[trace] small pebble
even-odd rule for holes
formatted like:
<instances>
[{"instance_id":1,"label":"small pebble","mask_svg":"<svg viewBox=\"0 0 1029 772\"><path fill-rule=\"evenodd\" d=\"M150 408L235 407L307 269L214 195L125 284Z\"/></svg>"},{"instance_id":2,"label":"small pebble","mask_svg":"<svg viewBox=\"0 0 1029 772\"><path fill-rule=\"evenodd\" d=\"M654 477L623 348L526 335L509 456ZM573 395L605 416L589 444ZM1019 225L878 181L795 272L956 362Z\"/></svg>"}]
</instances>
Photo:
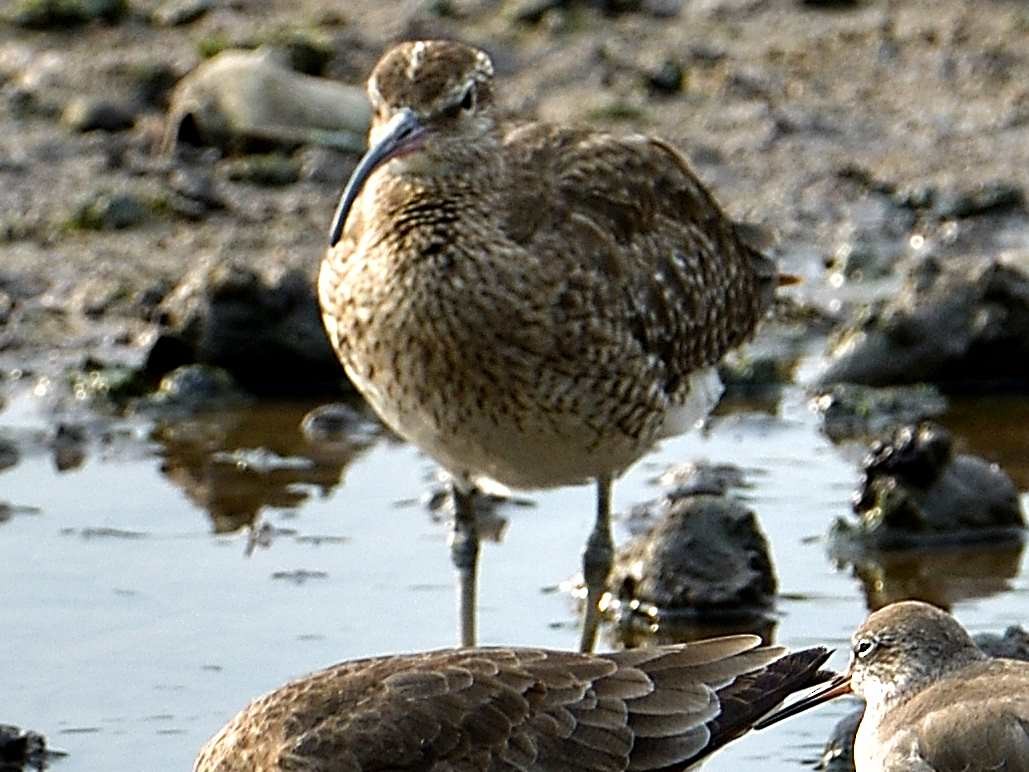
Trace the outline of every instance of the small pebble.
<instances>
[{"instance_id":1,"label":"small pebble","mask_svg":"<svg viewBox=\"0 0 1029 772\"><path fill-rule=\"evenodd\" d=\"M62 122L71 129L80 132L98 131L116 132L132 128L135 122L135 114L125 106L105 99L89 96L79 96L72 99L67 105L61 117Z\"/></svg>"},{"instance_id":2,"label":"small pebble","mask_svg":"<svg viewBox=\"0 0 1029 772\"><path fill-rule=\"evenodd\" d=\"M213 0L171 0L160 5L153 13L151 17L155 23L161 26L178 26L190 24L204 16L214 5Z\"/></svg>"},{"instance_id":3,"label":"small pebble","mask_svg":"<svg viewBox=\"0 0 1029 772\"><path fill-rule=\"evenodd\" d=\"M268 187L280 187L294 184L300 179L301 167L298 161L290 157L274 154L255 155L229 161L225 163L226 175L230 180Z\"/></svg>"},{"instance_id":4,"label":"small pebble","mask_svg":"<svg viewBox=\"0 0 1029 772\"><path fill-rule=\"evenodd\" d=\"M68 224L72 229L91 230L120 230L138 225L147 218L147 209L138 197L130 193L116 193L100 192L81 202L69 219Z\"/></svg>"}]
</instances>

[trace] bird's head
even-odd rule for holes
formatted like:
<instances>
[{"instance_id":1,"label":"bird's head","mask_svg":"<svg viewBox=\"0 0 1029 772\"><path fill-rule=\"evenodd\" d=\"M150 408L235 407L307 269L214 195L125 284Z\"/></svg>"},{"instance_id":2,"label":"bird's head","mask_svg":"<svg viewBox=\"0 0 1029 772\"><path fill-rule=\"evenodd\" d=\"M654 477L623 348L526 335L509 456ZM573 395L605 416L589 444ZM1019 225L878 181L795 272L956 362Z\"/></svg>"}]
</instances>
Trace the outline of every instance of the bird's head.
<instances>
[{"instance_id":1,"label":"bird's head","mask_svg":"<svg viewBox=\"0 0 1029 772\"><path fill-rule=\"evenodd\" d=\"M851 656L847 671L833 679L825 687L758 722L757 729L765 727L842 695L853 693L864 698L868 705L867 710L881 713L949 671L985 657L962 626L948 614L928 604L917 601L904 601L889 605L871 614L852 636Z\"/></svg>"},{"instance_id":2,"label":"bird's head","mask_svg":"<svg viewBox=\"0 0 1029 772\"><path fill-rule=\"evenodd\" d=\"M397 172L433 176L474 163L475 150L486 151L483 140L493 132L493 67L488 55L482 51L456 41L408 41L392 48L378 62L367 82L367 90L373 113L368 148L344 189L331 229L330 247L339 240L349 211L367 180L377 168L391 161L397 162Z\"/></svg>"}]
</instances>

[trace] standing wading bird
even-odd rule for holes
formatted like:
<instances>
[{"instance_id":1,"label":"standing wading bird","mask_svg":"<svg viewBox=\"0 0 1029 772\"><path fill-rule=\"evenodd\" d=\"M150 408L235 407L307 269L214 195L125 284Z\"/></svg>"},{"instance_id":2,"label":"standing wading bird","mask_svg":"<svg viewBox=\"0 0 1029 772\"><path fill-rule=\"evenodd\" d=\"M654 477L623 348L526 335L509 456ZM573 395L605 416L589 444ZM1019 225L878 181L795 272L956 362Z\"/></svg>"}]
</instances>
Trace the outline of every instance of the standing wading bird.
<instances>
[{"instance_id":1,"label":"standing wading bird","mask_svg":"<svg viewBox=\"0 0 1029 772\"><path fill-rule=\"evenodd\" d=\"M947 613L921 602L907 601L889 605L871 615L854 634L849 671L830 682L824 689L784 709L757 725L762 728L840 695L854 693L866 699L866 707L856 737L854 755L856 772L1029 772L1029 662L987 657L975 644L963 627Z\"/></svg>"},{"instance_id":2,"label":"standing wading bird","mask_svg":"<svg viewBox=\"0 0 1029 772\"><path fill-rule=\"evenodd\" d=\"M818 670L830 654L823 648L808 649L784 656L782 647L759 647L755 636L734 636L681 645L646 648L599 655L508 647L444 650L345 662L288 684L254 701L227 724L200 751L193 772L370 772L376 770L431 772L572 772L576 770L599 772L682 772L751 728L754 721L792 693L826 680L831 674Z\"/></svg>"},{"instance_id":3,"label":"standing wading bird","mask_svg":"<svg viewBox=\"0 0 1029 772\"><path fill-rule=\"evenodd\" d=\"M613 556L610 522L611 482L662 439L686 431L709 412L722 392L714 366L725 353L748 338L772 302L779 277L772 262L749 245L674 149L658 139L534 123L500 123L494 113L493 67L486 53L453 41L423 41L400 44L381 58L366 84L374 115L369 148L342 192L319 277L319 300L329 337L350 378L388 426L431 456L451 475L456 511L450 549L460 577L461 639L464 646L475 642L475 589L478 542L471 492L483 477L513 488L542 488L596 481L598 514L582 560L588 593L581 649L593 650L599 608Z\"/></svg>"}]
</instances>

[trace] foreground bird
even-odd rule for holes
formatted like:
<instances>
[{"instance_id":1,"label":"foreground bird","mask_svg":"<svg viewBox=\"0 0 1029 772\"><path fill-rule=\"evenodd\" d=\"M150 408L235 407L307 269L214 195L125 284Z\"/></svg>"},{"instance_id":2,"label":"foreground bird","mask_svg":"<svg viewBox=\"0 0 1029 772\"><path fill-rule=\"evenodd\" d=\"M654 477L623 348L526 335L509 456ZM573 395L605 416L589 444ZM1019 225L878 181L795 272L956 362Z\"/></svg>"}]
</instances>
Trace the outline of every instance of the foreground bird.
<instances>
[{"instance_id":1,"label":"foreground bird","mask_svg":"<svg viewBox=\"0 0 1029 772\"><path fill-rule=\"evenodd\" d=\"M856 772L1029 772L1029 663L988 657L977 646L961 625L946 613L922 602L906 601L887 606L871 615L854 634L851 663L848 672L829 683L826 688L769 717L757 726L764 727L840 695L852 692L866 699L866 709L857 732L854 755Z\"/></svg>"},{"instance_id":2,"label":"foreground bird","mask_svg":"<svg viewBox=\"0 0 1029 772\"><path fill-rule=\"evenodd\" d=\"M371 770L402 770L483 772L497 770L544 772L646 770L670 772L691 766L750 728L754 721L794 692L825 680L829 674L819 670L830 652L816 648L785 655L782 647L760 647L755 636L735 636L676 646L646 648L599 655L508 647L444 650L347 662L292 682L252 702L207 743L195 761L194 772L270 772L289 769L310 772L367 772Z\"/></svg>"},{"instance_id":3,"label":"foreground bird","mask_svg":"<svg viewBox=\"0 0 1029 772\"><path fill-rule=\"evenodd\" d=\"M474 599L478 541L470 493L483 478L516 488L543 488L596 481L598 515L582 561L588 592L582 649L593 649L598 604L614 554L609 522L612 481L663 438L686 431L711 409L722 391L713 367L726 352L746 340L770 304L779 278L773 263L749 246L676 151L660 140L535 123L503 124L494 113L493 68L486 53L454 41L422 41L403 43L383 55L366 84L374 115L369 147L341 195L319 277L319 294L325 329L350 378L387 425L435 459L452 476L456 510L451 552L461 577L462 644L475 643Z\"/></svg>"}]
</instances>

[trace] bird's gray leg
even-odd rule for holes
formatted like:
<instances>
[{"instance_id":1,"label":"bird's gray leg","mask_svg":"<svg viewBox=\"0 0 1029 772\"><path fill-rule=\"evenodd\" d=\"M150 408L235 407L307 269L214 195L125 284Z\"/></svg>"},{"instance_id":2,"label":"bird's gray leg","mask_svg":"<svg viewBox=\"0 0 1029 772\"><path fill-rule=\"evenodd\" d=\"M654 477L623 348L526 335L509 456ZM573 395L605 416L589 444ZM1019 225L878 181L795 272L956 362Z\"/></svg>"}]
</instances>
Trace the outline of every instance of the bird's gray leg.
<instances>
[{"instance_id":1,"label":"bird's gray leg","mask_svg":"<svg viewBox=\"0 0 1029 772\"><path fill-rule=\"evenodd\" d=\"M613 562L614 549L610 521L610 508L612 485L612 479L608 474L597 478L597 510L595 526L588 540L583 556L583 575L587 590L580 650L584 652L590 652L594 649L600 618L599 604L606 589L608 576Z\"/></svg>"},{"instance_id":2,"label":"bird's gray leg","mask_svg":"<svg viewBox=\"0 0 1029 772\"><path fill-rule=\"evenodd\" d=\"M458 593L459 635L460 645L464 647L474 646L476 642L476 590L477 564L479 552L479 536L473 498L474 489L468 481L453 478L451 488L455 506L455 512L450 539L451 557L458 576Z\"/></svg>"}]
</instances>

